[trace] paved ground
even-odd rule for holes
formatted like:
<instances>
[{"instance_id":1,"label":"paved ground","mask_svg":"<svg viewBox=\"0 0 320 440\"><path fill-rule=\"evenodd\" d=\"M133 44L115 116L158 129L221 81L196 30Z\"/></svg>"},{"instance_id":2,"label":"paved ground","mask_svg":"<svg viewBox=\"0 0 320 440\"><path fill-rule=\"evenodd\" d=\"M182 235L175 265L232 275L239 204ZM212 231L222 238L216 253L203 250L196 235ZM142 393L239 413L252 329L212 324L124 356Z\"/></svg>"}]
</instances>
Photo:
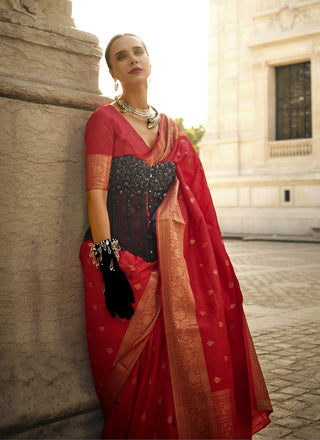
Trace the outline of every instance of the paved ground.
<instances>
[{"instance_id":1,"label":"paved ground","mask_svg":"<svg viewBox=\"0 0 320 440\"><path fill-rule=\"evenodd\" d=\"M246 314L273 404L274 412L271 417L272 423L265 429L254 436L254 440L300 439L320 440L320 434L320 310L320 243L306 243L259 241L246 241L225 239L225 243L239 279L244 296ZM39 438L98 439L103 426L101 410L97 409L71 418L35 428L12 438Z\"/></svg>"},{"instance_id":2,"label":"paved ground","mask_svg":"<svg viewBox=\"0 0 320 440\"><path fill-rule=\"evenodd\" d=\"M225 244L234 266L243 291L246 314L273 404L274 412L271 417L271 425L254 436L254 440L295 439L320 439L320 290L320 243L304 243L232 240L226 239Z\"/></svg>"}]
</instances>

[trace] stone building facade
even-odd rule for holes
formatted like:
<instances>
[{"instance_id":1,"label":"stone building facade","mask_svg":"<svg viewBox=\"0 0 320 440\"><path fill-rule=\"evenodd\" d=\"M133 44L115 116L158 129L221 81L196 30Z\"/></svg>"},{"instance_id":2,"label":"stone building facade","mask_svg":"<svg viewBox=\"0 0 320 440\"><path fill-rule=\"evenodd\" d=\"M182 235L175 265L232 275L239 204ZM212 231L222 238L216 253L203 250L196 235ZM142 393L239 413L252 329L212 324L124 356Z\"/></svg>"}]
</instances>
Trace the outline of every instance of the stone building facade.
<instances>
[{"instance_id":1,"label":"stone building facade","mask_svg":"<svg viewBox=\"0 0 320 440\"><path fill-rule=\"evenodd\" d=\"M201 148L200 156L203 161L223 233L311 235L320 224L320 1L310 0L228 0L224 2L217 0L210 0L210 36L208 121L205 138ZM292 73L281 82L281 73L300 71L303 67L304 80L310 91L299 91L299 85ZM288 95L281 105L281 93ZM300 124L302 129L298 132L295 128Z\"/></svg>"},{"instance_id":2,"label":"stone building facade","mask_svg":"<svg viewBox=\"0 0 320 440\"><path fill-rule=\"evenodd\" d=\"M98 89L98 70L102 51L95 36L75 29L72 17L72 3L68 0L0 0L0 42L1 64L0 68L1 156L1 261L0 280L1 284L0 317L1 376L0 429L1 438L99 438L102 427L101 414L91 376L86 343L82 273L78 256L80 244L88 224L86 211L84 165L84 128L89 115L101 104L107 102Z\"/></svg>"}]
</instances>

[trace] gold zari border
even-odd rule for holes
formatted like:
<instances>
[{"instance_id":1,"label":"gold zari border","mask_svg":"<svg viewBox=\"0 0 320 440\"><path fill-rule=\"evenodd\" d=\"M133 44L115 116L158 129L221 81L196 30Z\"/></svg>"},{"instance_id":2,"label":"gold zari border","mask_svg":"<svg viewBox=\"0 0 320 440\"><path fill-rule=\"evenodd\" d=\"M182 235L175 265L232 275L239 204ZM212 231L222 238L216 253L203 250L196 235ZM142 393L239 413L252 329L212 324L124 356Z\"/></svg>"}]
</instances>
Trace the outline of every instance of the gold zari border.
<instances>
[{"instance_id":1,"label":"gold zari border","mask_svg":"<svg viewBox=\"0 0 320 440\"><path fill-rule=\"evenodd\" d=\"M114 362L114 367L112 372L108 379L103 391L103 405L105 418L110 414L122 388L126 382L135 364L139 358L144 348L155 325L161 309L161 305L159 293L159 274L158 270L152 270L149 282L140 300L123 339Z\"/></svg>"},{"instance_id":2,"label":"gold zari border","mask_svg":"<svg viewBox=\"0 0 320 440\"><path fill-rule=\"evenodd\" d=\"M112 156L108 156L100 154L90 154L86 156L86 190L95 189L99 189L106 190L108 189L110 172L111 168L112 160Z\"/></svg>"},{"instance_id":3,"label":"gold zari border","mask_svg":"<svg viewBox=\"0 0 320 440\"><path fill-rule=\"evenodd\" d=\"M178 200L179 182L177 178L158 210L157 224L159 256L163 308L174 400L179 438L197 439L206 438L218 438L215 420L215 414L210 386L200 332L196 317L196 308L193 293L191 287L183 249L185 225Z\"/></svg>"}]
</instances>

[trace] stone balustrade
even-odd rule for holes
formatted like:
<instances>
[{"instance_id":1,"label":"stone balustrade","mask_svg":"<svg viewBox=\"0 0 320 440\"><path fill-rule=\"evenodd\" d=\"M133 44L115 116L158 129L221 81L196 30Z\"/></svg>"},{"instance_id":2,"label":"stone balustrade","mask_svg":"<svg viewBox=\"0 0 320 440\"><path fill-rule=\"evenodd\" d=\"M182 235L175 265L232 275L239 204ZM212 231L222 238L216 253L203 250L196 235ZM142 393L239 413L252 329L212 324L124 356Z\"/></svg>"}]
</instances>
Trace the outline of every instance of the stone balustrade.
<instances>
[{"instance_id":1,"label":"stone balustrade","mask_svg":"<svg viewBox=\"0 0 320 440\"><path fill-rule=\"evenodd\" d=\"M269 157L272 158L293 157L298 156L306 156L312 154L312 139L294 139L292 140L285 140L279 141L269 142Z\"/></svg>"}]
</instances>

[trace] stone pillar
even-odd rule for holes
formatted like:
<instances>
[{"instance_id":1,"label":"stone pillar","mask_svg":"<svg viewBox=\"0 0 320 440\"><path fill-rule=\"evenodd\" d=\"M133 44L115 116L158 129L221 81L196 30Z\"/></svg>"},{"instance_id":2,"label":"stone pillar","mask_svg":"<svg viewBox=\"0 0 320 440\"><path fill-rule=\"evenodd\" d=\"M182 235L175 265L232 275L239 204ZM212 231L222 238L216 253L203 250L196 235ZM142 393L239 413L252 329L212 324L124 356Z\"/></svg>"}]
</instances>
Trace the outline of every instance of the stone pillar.
<instances>
[{"instance_id":1,"label":"stone pillar","mask_svg":"<svg viewBox=\"0 0 320 440\"><path fill-rule=\"evenodd\" d=\"M209 67L208 102L208 121L205 135L200 147L200 156L205 168L206 174L208 179L219 176L239 176L240 159L239 114L238 102L240 93L239 74L240 65L239 60L239 35L238 31L239 13L239 5L237 0L229 0L223 3L211 0L209 4L210 16L209 39Z\"/></svg>"},{"instance_id":2,"label":"stone pillar","mask_svg":"<svg viewBox=\"0 0 320 440\"><path fill-rule=\"evenodd\" d=\"M83 134L86 121L93 110L109 99L102 96L98 88L99 61L102 53L95 36L75 29L71 14L72 3L68 0L0 0L0 42L1 48L0 89L2 134L1 139L1 294L1 383L0 428L1 438L99 438L102 425L101 413L92 382L86 343L82 276L78 255L80 245L88 222L86 212L84 168L84 145Z\"/></svg>"}]
</instances>

